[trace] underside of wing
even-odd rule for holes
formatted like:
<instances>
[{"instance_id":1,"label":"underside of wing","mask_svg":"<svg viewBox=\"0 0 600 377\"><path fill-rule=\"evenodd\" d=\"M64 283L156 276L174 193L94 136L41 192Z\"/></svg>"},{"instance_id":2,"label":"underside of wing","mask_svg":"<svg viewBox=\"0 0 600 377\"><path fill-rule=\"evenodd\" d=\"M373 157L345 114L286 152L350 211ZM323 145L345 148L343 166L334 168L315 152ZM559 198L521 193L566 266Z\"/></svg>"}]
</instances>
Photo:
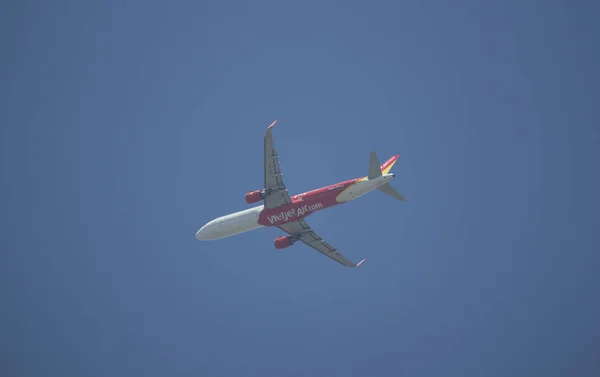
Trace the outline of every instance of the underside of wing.
<instances>
[{"instance_id":1,"label":"underside of wing","mask_svg":"<svg viewBox=\"0 0 600 377\"><path fill-rule=\"evenodd\" d=\"M355 264L342 255L337 249L325 241L313 231L311 227L307 224L305 220L300 220L287 223L278 227L293 237L311 247L326 256L345 266L352 267L358 267L363 263L365 259L362 259L359 263Z\"/></svg>"},{"instance_id":2,"label":"underside of wing","mask_svg":"<svg viewBox=\"0 0 600 377\"><path fill-rule=\"evenodd\" d=\"M266 193L264 200L265 204L265 208L275 208L293 202L284 184L278 155L274 145L272 133L272 128L278 121L274 121L267 129L264 140L264 186Z\"/></svg>"}]
</instances>

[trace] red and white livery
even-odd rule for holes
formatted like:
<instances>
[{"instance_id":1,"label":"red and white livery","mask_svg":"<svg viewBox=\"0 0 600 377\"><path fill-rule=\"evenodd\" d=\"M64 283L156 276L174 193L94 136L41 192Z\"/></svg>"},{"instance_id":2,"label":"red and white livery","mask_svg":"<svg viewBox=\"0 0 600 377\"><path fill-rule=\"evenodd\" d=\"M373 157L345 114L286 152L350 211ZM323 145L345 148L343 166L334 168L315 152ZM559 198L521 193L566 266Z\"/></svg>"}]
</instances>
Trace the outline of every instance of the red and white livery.
<instances>
[{"instance_id":1,"label":"red and white livery","mask_svg":"<svg viewBox=\"0 0 600 377\"><path fill-rule=\"evenodd\" d=\"M214 219L197 231L196 236L197 240L215 240L231 236L259 228L276 226L288 234L274 239L275 249L282 249L293 245L296 241L300 241L336 261L348 267L359 267L365 259L356 264L348 260L335 248L318 236L304 219L314 212L353 200L367 193L377 189L401 201L406 200L389 183L396 175L389 172L398 159L399 155L392 156L381 165L375 152L371 152L368 176L345 181L294 196L290 196L283 181L278 154L274 146L272 128L277 123L277 119L267 129L264 139L264 189L248 192L245 196L246 203L252 204L262 200L264 204Z\"/></svg>"}]
</instances>

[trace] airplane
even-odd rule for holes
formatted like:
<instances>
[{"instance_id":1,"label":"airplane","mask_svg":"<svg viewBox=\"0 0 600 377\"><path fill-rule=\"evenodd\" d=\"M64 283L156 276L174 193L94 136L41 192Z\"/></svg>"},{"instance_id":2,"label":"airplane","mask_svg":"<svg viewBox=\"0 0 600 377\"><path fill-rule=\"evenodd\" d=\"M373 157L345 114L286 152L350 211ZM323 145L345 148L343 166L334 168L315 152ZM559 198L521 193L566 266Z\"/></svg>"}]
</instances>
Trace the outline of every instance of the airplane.
<instances>
[{"instance_id":1,"label":"airplane","mask_svg":"<svg viewBox=\"0 0 600 377\"><path fill-rule=\"evenodd\" d=\"M374 150L370 155L368 176L348 180L296 195L290 196L283 181L279 158L272 135L272 129L278 121L276 120L267 128L264 139L264 188L248 192L245 196L246 203L252 204L263 200L263 204L258 206L220 217L208 222L195 233L198 240L217 240L264 227L277 227L289 235L274 238L274 245L277 250L286 248L299 241L313 248L324 255L347 267L359 267L367 258L355 264L342 255L339 251L317 235L304 219L308 216L318 211L353 200L376 189L400 201L406 200L389 183L396 175L389 172L398 159L399 155L392 156L381 165Z\"/></svg>"}]
</instances>

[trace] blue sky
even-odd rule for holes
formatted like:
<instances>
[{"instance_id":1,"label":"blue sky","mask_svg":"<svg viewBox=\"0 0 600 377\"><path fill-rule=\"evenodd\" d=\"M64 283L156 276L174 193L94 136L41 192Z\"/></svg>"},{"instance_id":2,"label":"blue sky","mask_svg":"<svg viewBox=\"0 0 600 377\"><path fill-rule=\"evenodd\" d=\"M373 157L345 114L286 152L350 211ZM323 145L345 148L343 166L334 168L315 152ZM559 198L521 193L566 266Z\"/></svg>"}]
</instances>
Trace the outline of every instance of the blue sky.
<instances>
[{"instance_id":1,"label":"blue sky","mask_svg":"<svg viewBox=\"0 0 600 377\"><path fill-rule=\"evenodd\" d=\"M0 13L1 73L0 145L2 208L0 242L0 373L4 376L366 376L597 376L599 372L600 326L598 231L599 94L597 5L591 1L425 2L66 2L7 2ZM263 130L275 119L280 119L274 134L288 188L293 194L367 174L369 152L376 149L382 161L399 152L394 185L408 200L403 204L376 192L348 204L314 214L308 220L315 230L350 259L369 258L359 269L347 269L300 244L278 253L271 242L282 232L265 228L219 241L197 242L195 230L215 217L246 208L244 193L262 187Z\"/></svg>"}]
</instances>

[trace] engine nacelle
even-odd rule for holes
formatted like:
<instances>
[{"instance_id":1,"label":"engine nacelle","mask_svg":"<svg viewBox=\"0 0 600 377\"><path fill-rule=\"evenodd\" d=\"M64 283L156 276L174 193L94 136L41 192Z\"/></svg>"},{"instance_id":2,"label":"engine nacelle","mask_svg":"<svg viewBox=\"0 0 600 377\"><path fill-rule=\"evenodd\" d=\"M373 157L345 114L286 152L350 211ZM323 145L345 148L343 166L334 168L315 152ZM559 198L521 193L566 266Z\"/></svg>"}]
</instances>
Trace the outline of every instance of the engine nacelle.
<instances>
[{"instance_id":1,"label":"engine nacelle","mask_svg":"<svg viewBox=\"0 0 600 377\"><path fill-rule=\"evenodd\" d=\"M245 194L245 199L248 204L256 203L262 199L264 199L264 195L262 190L254 190L256 191L247 192L249 193Z\"/></svg>"},{"instance_id":2,"label":"engine nacelle","mask_svg":"<svg viewBox=\"0 0 600 377\"><path fill-rule=\"evenodd\" d=\"M291 246L294 242L294 240L289 236L281 236L283 237L279 237L274 240L274 244L276 249L282 249Z\"/></svg>"}]
</instances>

